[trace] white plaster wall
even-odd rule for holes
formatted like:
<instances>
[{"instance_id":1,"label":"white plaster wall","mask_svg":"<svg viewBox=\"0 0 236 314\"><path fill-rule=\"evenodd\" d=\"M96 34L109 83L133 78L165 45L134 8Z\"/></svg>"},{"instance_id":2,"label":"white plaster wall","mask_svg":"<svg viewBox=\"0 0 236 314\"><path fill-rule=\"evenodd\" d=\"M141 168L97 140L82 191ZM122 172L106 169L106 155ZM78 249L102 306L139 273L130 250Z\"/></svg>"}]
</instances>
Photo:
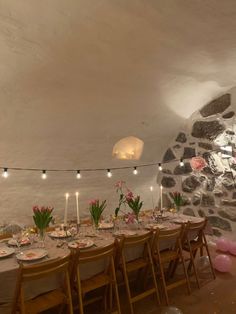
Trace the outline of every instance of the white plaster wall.
<instances>
[{"instance_id":1,"label":"white plaster wall","mask_svg":"<svg viewBox=\"0 0 236 314\"><path fill-rule=\"evenodd\" d=\"M235 84L236 77L235 64L236 3L229 0L226 5L219 1L198 2L194 1L119 1L101 0L94 2L79 0L17 1L0 1L0 165L8 167L65 168L92 168L133 165L132 162L111 160L112 146L121 138L132 135L144 140L144 151L140 163L159 161L168 144L194 111ZM81 195L80 206L85 215L88 199L95 196L108 199L108 209L112 211L116 204L116 196L113 186L118 179L125 180L145 201L145 207L151 207L150 185L155 186L155 197L158 189L155 185L156 172L154 168L144 168L139 176L135 177L127 171L117 171L110 181L103 173L85 173L82 180L77 182L73 174L53 173L43 182L37 173L12 172L7 180L0 179L0 213L2 222L12 220L31 222L31 208L35 203L55 206L55 214L62 217L65 192L73 193L78 189ZM71 217L74 203L70 202Z\"/></svg>"}]
</instances>

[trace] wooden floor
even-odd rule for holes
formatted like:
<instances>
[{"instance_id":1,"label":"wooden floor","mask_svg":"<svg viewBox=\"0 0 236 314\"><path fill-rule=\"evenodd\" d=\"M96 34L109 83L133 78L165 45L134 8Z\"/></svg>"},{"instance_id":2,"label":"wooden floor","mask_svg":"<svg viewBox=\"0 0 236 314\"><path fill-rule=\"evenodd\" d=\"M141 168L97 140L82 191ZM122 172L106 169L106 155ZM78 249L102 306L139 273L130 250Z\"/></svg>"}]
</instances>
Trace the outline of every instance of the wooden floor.
<instances>
[{"instance_id":1,"label":"wooden floor","mask_svg":"<svg viewBox=\"0 0 236 314\"><path fill-rule=\"evenodd\" d=\"M171 305L179 308L185 314L236 314L236 257L231 256L233 263L232 272L225 274L217 272L217 276L216 280L211 280L209 273L202 273L202 283L204 283L203 287L199 290L195 283L194 278L191 278L191 285L192 291L191 295L187 295L187 289L183 286L169 292ZM153 297L149 297L135 304L135 314L150 314L161 313L163 307L158 307ZM122 313L129 314L129 310L124 287L120 292ZM87 307L85 313L89 313L93 314L102 312L98 310L98 305ZM214 257L216 253L214 249L211 249L212 255ZM52 311L47 313L53 313Z\"/></svg>"}]
</instances>

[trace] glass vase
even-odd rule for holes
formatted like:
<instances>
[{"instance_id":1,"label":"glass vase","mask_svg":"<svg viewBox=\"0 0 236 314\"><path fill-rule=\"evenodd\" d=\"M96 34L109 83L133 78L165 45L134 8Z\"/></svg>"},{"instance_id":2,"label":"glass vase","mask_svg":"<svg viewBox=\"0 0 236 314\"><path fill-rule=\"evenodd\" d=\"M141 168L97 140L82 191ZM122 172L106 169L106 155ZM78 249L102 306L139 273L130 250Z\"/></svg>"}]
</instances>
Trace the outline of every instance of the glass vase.
<instances>
[{"instance_id":1,"label":"glass vase","mask_svg":"<svg viewBox=\"0 0 236 314\"><path fill-rule=\"evenodd\" d=\"M46 232L46 228L38 228L38 232L40 247L43 247L44 249L45 245L45 240Z\"/></svg>"}]
</instances>

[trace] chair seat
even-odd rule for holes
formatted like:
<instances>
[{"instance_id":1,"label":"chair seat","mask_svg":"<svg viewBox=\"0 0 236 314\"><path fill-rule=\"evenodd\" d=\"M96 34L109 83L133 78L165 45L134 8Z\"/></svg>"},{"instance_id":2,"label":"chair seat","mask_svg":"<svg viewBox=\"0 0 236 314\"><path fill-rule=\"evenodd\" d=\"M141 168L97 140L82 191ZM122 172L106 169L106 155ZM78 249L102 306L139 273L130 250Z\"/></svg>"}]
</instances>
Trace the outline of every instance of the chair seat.
<instances>
[{"instance_id":1,"label":"chair seat","mask_svg":"<svg viewBox=\"0 0 236 314\"><path fill-rule=\"evenodd\" d=\"M46 310L50 308L55 307L63 303L67 303L67 299L65 294L62 291L58 290L54 290L52 291L47 293L39 296L31 300L25 302L26 313L38 313Z\"/></svg>"},{"instance_id":2,"label":"chair seat","mask_svg":"<svg viewBox=\"0 0 236 314\"><path fill-rule=\"evenodd\" d=\"M139 259L134 260L127 263L126 266L126 271L129 272L130 272L143 268L148 265L148 262L144 259L143 258L139 258Z\"/></svg>"},{"instance_id":3,"label":"chair seat","mask_svg":"<svg viewBox=\"0 0 236 314\"><path fill-rule=\"evenodd\" d=\"M81 286L83 294L88 292L104 286L110 283L111 281L110 277L108 275L104 274L99 274L97 275L92 277L88 279L81 281Z\"/></svg>"}]
</instances>

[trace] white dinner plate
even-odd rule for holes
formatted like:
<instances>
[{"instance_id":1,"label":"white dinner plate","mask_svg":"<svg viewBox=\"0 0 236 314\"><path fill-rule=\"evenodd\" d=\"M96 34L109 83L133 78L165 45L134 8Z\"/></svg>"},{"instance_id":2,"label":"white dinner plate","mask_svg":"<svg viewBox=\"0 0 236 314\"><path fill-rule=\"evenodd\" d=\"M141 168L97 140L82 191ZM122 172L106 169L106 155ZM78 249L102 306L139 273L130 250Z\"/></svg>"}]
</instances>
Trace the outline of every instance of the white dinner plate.
<instances>
[{"instance_id":1,"label":"white dinner plate","mask_svg":"<svg viewBox=\"0 0 236 314\"><path fill-rule=\"evenodd\" d=\"M13 248L10 248L6 246L2 246L1 248L0 246L0 258L4 258L9 256L13 254L15 251Z\"/></svg>"},{"instance_id":2,"label":"white dinner plate","mask_svg":"<svg viewBox=\"0 0 236 314\"><path fill-rule=\"evenodd\" d=\"M27 238L22 238L20 241L20 246L28 245L30 244L30 240ZM8 245L13 246L17 246L17 241L15 239L11 238L10 240L9 238Z\"/></svg>"},{"instance_id":3,"label":"white dinner plate","mask_svg":"<svg viewBox=\"0 0 236 314\"><path fill-rule=\"evenodd\" d=\"M111 229L115 226L113 225L115 224L111 223L102 222L101 224L100 222L98 229L105 229L103 230L107 229Z\"/></svg>"},{"instance_id":4,"label":"white dinner plate","mask_svg":"<svg viewBox=\"0 0 236 314\"><path fill-rule=\"evenodd\" d=\"M49 233L50 238L51 237L56 238L64 238L71 237L71 235L70 231L67 231L67 232L63 230L56 230Z\"/></svg>"},{"instance_id":5,"label":"white dinner plate","mask_svg":"<svg viewBox=\"0 0 236 314\"><path fill-rule=\"evenodd\" d=\"M26 250L17 254L16 257L18 260L25 261L33 261L41 259L48 255L48 253L45 249L35 248L33 249Z\"/></svg>"},{"instance_id":6,"label":"white dinner plate","mask_svg":"<svg viewBox=\"0 0 236 314\"><path fill-rule=\"evenodd\" d=\"M137 235L137 232L132 230L120 230L113 233L115 234L113 235L118 236L123 236L121 235L128 236L132 236Z\"/></svg>"},{"instance_id":7,"label":"white dinner plate","mask_svg":"<svg viewBox=\"0 0 236 314\"><path fill-rule=\"evenodd\" d=\"M83 249L92 247L94 244L94 242L92 240L88 239L79 239L72 241L68 243L68 247L72 248L76 248Z\"/></svg>"},{"instance_id":8,"label":"white dinner plate","mask_svg":"<svg viewBox=\"0 0 236 314\"><path fill-rule=\"evenodd\" d=\"M151 229L158 229L156 228L160 229L164 229L167 227L165 225L161 224L155 224L150 223L149 225L148 223L145 227L145 228L150 230Z\"/></svg>"}]
</instances>

